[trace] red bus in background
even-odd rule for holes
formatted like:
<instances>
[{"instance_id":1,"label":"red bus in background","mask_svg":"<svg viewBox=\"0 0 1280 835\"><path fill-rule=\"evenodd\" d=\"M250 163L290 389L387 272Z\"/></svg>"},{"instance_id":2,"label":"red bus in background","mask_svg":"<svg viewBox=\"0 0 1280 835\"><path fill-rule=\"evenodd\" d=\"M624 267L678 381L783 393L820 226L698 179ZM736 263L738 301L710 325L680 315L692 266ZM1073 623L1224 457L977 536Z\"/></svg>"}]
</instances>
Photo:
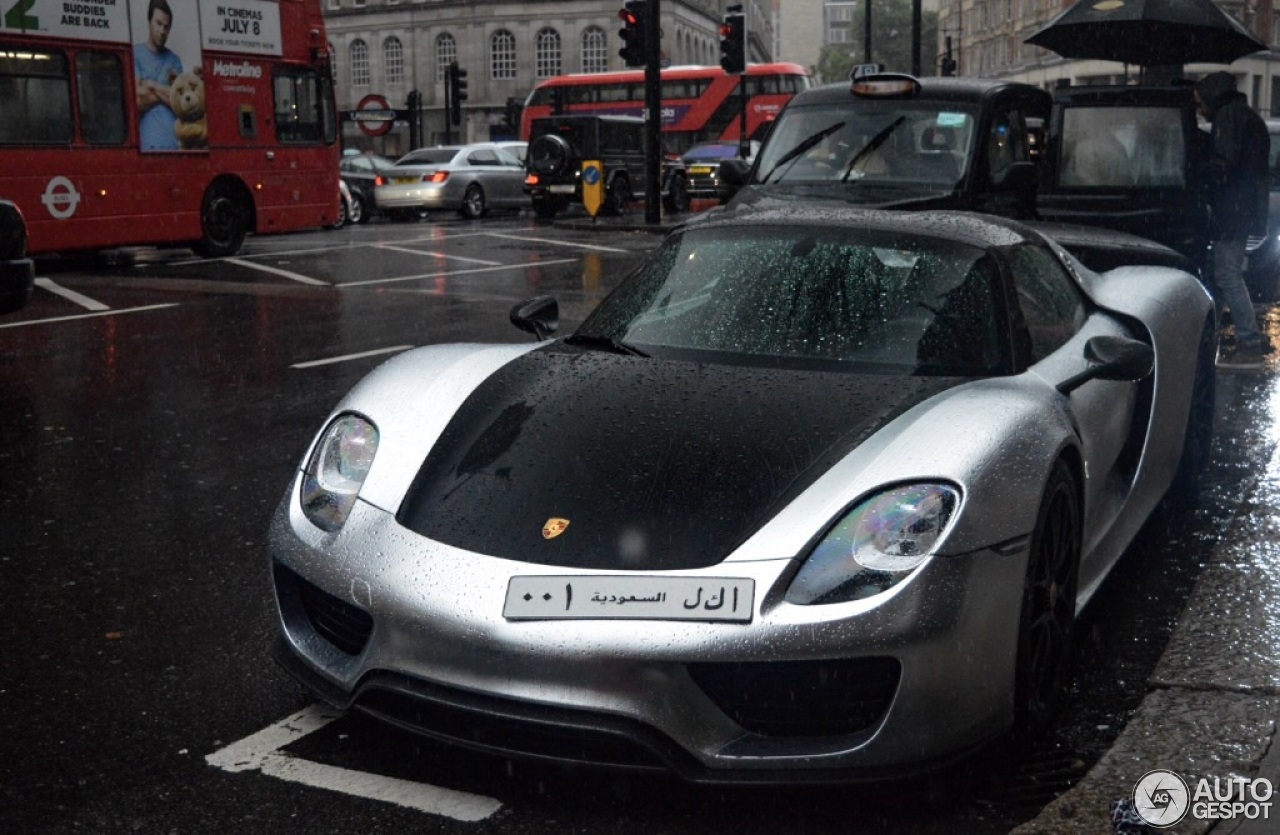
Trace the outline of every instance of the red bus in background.
<instances>
[{"instance_id":1,"label":"red bus in background","mask_svg":"<svg viewBox=\"0 0 1280 835\"><path fill-rule=\"evenodd\" d=\"M740 135L740 106L739 75L727 75L719 66L682 66L661 69L662 130L667 152L682 153L694 144L720 140L737 142ZM521 119L521 138L528 140L532 119L563 113L644 116L644 70L638 69L619 72L562 75L542 82L528 95ZM746 133L753 138L779 112L791 96L811 86L811 81L803 66L791 63L749 64L745 78L748 96Z\"/></svg>"},{"instance_id":2,"label":"red bus in background","mask_svg":"<svg viewBox=\"0 0 1280 835\"><path fill-rule=\"evenodd\" d=\"M339 201L337 123L321 0L0 0L0 196L16 203L27 217L31 254L142 245L185 245L208 257L234 255L248 233L266 234L328 225L336 219Z\"/></svg>"}]
</instances>

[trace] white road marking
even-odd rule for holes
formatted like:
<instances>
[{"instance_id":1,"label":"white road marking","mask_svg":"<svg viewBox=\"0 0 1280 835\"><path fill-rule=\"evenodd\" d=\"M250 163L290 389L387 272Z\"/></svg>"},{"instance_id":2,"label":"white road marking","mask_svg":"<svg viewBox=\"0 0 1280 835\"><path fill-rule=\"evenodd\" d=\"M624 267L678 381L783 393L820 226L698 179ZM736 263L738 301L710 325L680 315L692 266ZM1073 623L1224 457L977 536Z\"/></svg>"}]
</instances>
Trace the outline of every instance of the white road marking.
<instances>
[{"instance_id":1,"label":"white road marking","mask_svg":"<svg viewBox=\"0 0 1280 835\"><path fill-rule=\"evenodd\" d=\"M340 718L344 714L321 705L313 705L262 730L206 756L206 763L232 773L255 770L283 780L373 800L382 801L465 822L477 822L487 819L503 806L497 799L442 788L431 785L336 767L310 761L279 751L284 747Z\"/></svg>"},{"instance_id":2,"label":"white road marking","mask_svg":"<svg viewBox=\"0 0 1280 835\"><path fill-rule=\"evenodd\" d=\"M625 249L550 239L528 236L522 236L492 232L486 232L488 236L511 240L567 246L598 251L621 253L630 253L633 251Z\"/></svg>"},{"instance_id":3,"label":"white road marking","mask_svg":"<svg viewBox=\"0 0 1280 835\"><path fill-rule=\"evenodd\" d=\"M77 304L91 311L103 311L110 310L109 306L70 289L61 286L47 278L35 278L35 285L52 293Z\"/></svg>"},{"instance_id":4,"label":"white road marking","mask_svg":"<svg viewBox=\"0 0 1280 835\"><path fill-rule=\"evenodd\" d=\"M383 278L352 282L347 282L337 285L340 288L439 278L515 269L527 269L531 267L539 267L562 264L577 263L579 259L555 259L529 263L531 262L450 271L446 271L388 278Z\"/></svg>"},{"instance_id":5,"label":"white road marking","mask_svg":"<svg viewBox=\"0 0 1280 835\"><path fill-rule=\"evenodd\" d=\"M411 345L402 345L392 347L312 361L303 362L294 364L288 367L296 369L303 369L365 358L384 354L400 352L415 347Z\"/></svg>"},{"instance_id":6,"label":"white road marking","mask_svg":"<svg viewBox=\"0 0 1280 835\"><path fill-rule=\"evenodd\" d=\"M23 327L27 326L53 323L115 315L155 310L179 306L178 303L166 303L125 309L117 309L98 312L41 319L0 324L0 329Z\"/></svg>"},{"instance_id":7,"label":"white road marking","mask_svg":"<svg viewBox=\"0 0 1280 835\"><path fill-rule=\"evenodd\" d=\"M427 256L492 266L501 266L501 262L471 258L443 253L432 251L427 251L415 249L409 247L390 244L381 243L375 245L376 248Z\"/></svg>"},{"instance_id":8,"label":"white road marking","mask_svg":"<svg viewBox=\"0 0 1280 835\"><path fill-rule=\"evenodd\" d=\"M242 258L225 258L226 262L284 277L305 284L321 286L331 286L328 282L317 279L294 272L267 265L257 264Z\"/></svg>"}]
</instances>

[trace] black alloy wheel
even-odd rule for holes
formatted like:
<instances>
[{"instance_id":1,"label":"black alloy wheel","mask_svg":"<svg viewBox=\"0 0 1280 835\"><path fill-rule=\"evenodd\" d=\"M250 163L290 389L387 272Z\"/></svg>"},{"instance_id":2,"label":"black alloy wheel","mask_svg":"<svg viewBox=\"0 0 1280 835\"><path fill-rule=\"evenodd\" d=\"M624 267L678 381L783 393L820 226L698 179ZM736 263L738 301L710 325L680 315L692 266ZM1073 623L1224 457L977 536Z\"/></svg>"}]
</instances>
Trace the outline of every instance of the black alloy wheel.
<instances>
[{"instance_id":1,"label":"black alloy wheel","mask_svg":"<svg viewBox=\"0 0 1280 835\"><path fill-rule=\"evenodd\" d=\"M1031 541L1023 597L1018 640L1015 688L1015 734L1028 738L1040 736L1050 728L1061 698L1074 625L1082 535L1080 501L1075 479L1064 462L1058 461L1052 469L1042 497Z\"/></svg>"},{"instance_id":2,"label":"black alloy wheel","mask_svg":"<svg viewBox=\"0 0 1280 835\"><path fill-rule=\"evenodd\" d=\"M555 134L546 134L533 140L527 150L529 165L533 172L542 176L556 176L568 172L573 154L572 148L564 138Z\"/></svg>"}]
</instances>

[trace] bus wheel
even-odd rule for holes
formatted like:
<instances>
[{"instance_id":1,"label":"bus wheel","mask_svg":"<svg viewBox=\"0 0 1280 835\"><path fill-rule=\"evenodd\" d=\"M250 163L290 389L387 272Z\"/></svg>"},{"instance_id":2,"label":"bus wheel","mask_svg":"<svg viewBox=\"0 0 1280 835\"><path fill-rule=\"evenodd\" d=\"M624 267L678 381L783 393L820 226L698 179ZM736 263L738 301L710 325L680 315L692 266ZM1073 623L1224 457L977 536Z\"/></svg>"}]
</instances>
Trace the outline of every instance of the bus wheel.
<instances>
[{"instance_id":1,"label":"bus wheel","mask_svg":"<svg viewBox=\"0 0 1280 835\"><path fill-rule=\"evenodd\" d=\"M240 250L249 228L249 209L240 195L232 188L222 183L215 183L206 191L201 212L202 238L193 246L193 250L202 257L224 257L233 255Z\"/></svg>"}]
</instances>

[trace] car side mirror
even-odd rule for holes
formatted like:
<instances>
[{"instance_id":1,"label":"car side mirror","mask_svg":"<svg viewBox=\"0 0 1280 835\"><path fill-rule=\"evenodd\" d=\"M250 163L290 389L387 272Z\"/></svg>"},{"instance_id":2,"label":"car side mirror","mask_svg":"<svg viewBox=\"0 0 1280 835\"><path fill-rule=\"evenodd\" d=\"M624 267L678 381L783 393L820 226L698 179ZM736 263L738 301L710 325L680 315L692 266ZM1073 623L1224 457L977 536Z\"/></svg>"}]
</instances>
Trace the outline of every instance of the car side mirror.
<instances>
[{"instance_id":1,"label":"car side mirror","mask_svg":"<svg viewBox=\"0 0 1280 835\"><path fill-rule=\"evenodd\" d=\"M1068 394L1090 380L1097 379L1116 381L1137 381L1149 375L1154 367L1154 350L1145 343L1125 337L1105 336L1095 336L1086 341L1084 353L1088 368L1057 385L1057 390L1063 394Z\"/></svg>"},{"instance_id":2,"label":"car side mirror","mask_svg":"<svg viewBox=\"0 0 1280 835\"><path fill-rule=\"evenodd\" d=\"M532 334L540 341L549 338L558 328L558 302L553 296L539 296L516 304L510 311L510 320L517 327Z\"/></svg>"}]
</instances>

